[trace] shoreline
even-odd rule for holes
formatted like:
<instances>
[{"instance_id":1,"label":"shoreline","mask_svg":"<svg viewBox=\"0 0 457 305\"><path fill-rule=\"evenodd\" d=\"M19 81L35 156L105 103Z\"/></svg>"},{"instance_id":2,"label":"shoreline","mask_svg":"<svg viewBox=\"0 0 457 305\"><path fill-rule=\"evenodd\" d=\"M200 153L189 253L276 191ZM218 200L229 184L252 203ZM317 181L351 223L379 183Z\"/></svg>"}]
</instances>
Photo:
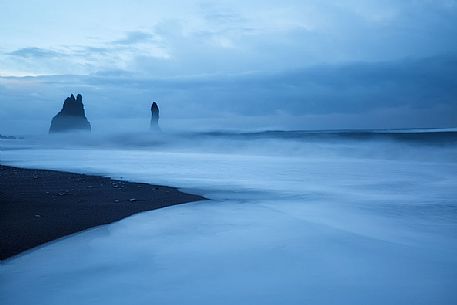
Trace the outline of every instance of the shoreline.
<instances>
[{"instance_id":1,"label":"shoreline","mask_svg":"<svg viewBox=\"0 0 457 305\"><path fill-rule=\"evenodd\" d=\"M98 226L112 223L138 213L180 204L207 199L202 196L184 193L173 187L123 181L106 177L51 170L43 170L29 169L0 165L0 261L13 257L23 252L63 237Z\"/></svg>"}]
</instances>

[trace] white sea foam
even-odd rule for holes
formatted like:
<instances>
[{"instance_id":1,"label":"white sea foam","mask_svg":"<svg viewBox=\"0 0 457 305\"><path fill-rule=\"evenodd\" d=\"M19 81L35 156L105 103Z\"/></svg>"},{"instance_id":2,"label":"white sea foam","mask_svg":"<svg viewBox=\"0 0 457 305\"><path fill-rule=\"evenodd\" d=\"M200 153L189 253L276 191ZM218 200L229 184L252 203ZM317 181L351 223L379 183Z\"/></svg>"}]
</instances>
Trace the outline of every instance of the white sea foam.
<instances>
[{"instance_id":1,"label":"white sea foam","mask_svg":"<svg viewBox=\"0 0 457 305\"><path fill-rule=\"evenodd\" d=\"M457 280L457 150L455 144L441 145L373 139L365 140L323 138L319 140L295 137L201 135L155 139L122 136L113 141L83 140L78 146L39 141L2 141L1 161L13 165L101 174L117 178L177 186L206 196L212 200L181 205L136 215L111 225L99 227L50 244L7 261L0 266L0 300L5 304L294 304L456 304L455 284Z\"/></svg>"}]
</instances>

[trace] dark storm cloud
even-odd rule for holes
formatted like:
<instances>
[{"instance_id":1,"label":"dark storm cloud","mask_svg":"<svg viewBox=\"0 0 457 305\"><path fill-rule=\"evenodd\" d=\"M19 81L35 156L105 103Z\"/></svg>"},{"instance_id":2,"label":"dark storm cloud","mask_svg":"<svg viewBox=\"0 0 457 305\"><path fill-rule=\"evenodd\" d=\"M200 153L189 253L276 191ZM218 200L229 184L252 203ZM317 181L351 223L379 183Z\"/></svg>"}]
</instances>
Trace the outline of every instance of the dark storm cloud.
<instances>
[{"instance_id":1,"label":"dark storm cloud","mask_svg":"<svg viewBox=\"0 0 457 305\"><path fill-rule=\"evenodd\" d=\"M457 107L457 57L448 56L414 60L372 63L358 63L339 65L316 66L309 68L271 74L257 73L230 75L215 75L153 79L135 78L134 74L126 74L122 76L116 71L111 74L107 73L91 76L83 81L102 88L119 87L137 90L149 90L153 96L154 92L172 96L185 92L184 102L192 102L214 111L224 109L229 112L246 115L263 115L278 111L294 114L327 113L360 113L381 108L399 107L422 108L432 107L439 104Z\"/></svg>"},{"instance_id":2,"label":"dark storm cloud","mask_svg":"<svg viewBox=\"0 0 457 305\"><path fill-rule=\"evenodd\" d=\"M341 121L341 117L350 117L350 126L371 127L445 127L457 125L457 57L443 56L416 60L370 63L356 63L340 65L323 65L277 73L251 73L227 75L207 75L165 78L143 78L128 72L114 71L84 76L55 76L23 78L1 78L4 89L0 91L0 99L14 101L2 115L2 120L10 113L35 119L41 115L45 123L59 107L64 97L71 93L83 93L88 113L93 122L107 120L147 120L151 100L158 100L166 121L185 119L204 120L218 120L230 118L229 123L236 125L242 117L244 126L248 127L260 117L264 117L267 123L276 122L283 128L310 128L308 116L319 117L312 127L317 128L348 128L348 121ZM20 106L31 99L35 102L33 113L25 114L28 110ZM40 88L39 92L31 92L28 87ZM299 122L292 124L293 117Z\"/></svg>"}]
</instances>

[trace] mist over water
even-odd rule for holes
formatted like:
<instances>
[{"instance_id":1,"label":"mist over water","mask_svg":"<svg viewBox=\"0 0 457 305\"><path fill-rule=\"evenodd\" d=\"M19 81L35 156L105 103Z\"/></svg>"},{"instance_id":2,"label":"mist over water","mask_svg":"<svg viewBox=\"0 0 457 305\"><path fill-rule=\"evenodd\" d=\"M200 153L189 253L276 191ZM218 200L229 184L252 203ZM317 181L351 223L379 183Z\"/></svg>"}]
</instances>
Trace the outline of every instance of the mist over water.
<instances>
[{"instance_id":1,"label":"mist over water","mask_svg":"<svg viewBox=\"0 0 457 305\"><path fill-rule=\"evenodd\" d=\"M141 214L60 240L7 261L0 266L0 298L7 304L381 304L456 304L457 271L457 130L428 131L381 131L289 132L275 131L255 133L225 132L157 134L63 135L15 140L0 140L0 162L11 165L98 174L134 181L168 185L204 195L211 200L175 206Z\"/></svg>"}]
</instances>

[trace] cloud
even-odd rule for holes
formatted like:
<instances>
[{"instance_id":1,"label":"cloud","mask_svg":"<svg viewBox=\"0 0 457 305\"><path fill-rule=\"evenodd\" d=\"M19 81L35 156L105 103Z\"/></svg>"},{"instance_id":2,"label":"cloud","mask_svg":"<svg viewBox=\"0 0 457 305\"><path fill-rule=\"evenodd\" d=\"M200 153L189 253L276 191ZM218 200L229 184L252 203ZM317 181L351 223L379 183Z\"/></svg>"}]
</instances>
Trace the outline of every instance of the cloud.
<instances>
[{"instance_id":1,"label":"cloud","mask_svg":"<svg viewBox=\"0 0 457 305\"><path fill-rule=\"evenodd\" d=\"M217 128L267 128L298 129L316 128L320 129L337 128L450 127L457 121L457 56L444 56L421 59L371 63L350 63L338 65L323 65L280 72L207 75L172 77L142 77L135 73L116 71L95 74L87 76L55 76L28 78L0 78L0 103L5 103L1 108L0 121L6 122L10 116L35 119L41 118L44 131L48 126L48 120L60 105L63 99L71 93L83 93L88 114L96 126L101 129L103 124L97 122L108 122L106 126L120 120L137 121L137 127L148 120L150 103L153 99L159 101L164 126L186 128L204 127ZM33 100L33 109L20 106Z\"/></svg>"},{"instance_id":2,"label":"cloud","mask_svg":"<svg viewBox=\"0 0 457 305\"><path fill-rule=\"evenodd\" d=\"M42 48L33 47L29 47L27 48L22 48L6 53L6 55L15 56L25 58L39 59L42 58L55 58L60 57L65 55L61 53L53 50Z\"/></svg>"},{"instance_id":3,"label":"cloud","mask_svg":"<svg viewBox=\"0 0 457 305\"><path fill-rule=\"evenodd\" d=\"M6 52L0 53L0 64L3 68L1 75L7 75L8 71L12 75L44 75L48 74L52 75L79 74L88 74L106 70L128 70L130 63L138 57L145 57L156 60L165 60L170 58L170 55L165 47L159 41L158 36L151 33L138 32L127 32L123 38L113 41L99 41L97 45L93 46L77 45L63 45L56 49L52 49L33 47L22 48Z\"/></svg>"},{"instance_id":4,"label":"cloud","mask_svg":"<svg viewBox=\"0 0 457 305\"><path fill-rule=\"evenodd\" d=\"M68 25L68 20L57 13L60 21L55 27L63 30L55 35L42 21L46 16L28 18L22 23L11 18L7 22L10 28L30 28L43 33L43 39L37 40L36 35L26 34L17 37L0 33L7 43L2 49L11 50L10 55L0 54L0 64L5 71L24 71L32 74L65 74L74 71L85 74L106 70L121 69L139 73L165 76L213 73L240 73L254 71L276 71L324 63L393 60L457 53L457 7L449 0L432 1L428 0L383 1L375 0L366 1L350 0L337 2L328 0L287 1L209 1L203 2L190 0L178 3L158 4L154 2L144 2L127 5L120 2L110 3L109 15L106 6L91 3L71 4L72 11L90 7L91 14L86 12L79 14L79 24L84 25L82 29ZM14 14L15 3L9 3L10 14L19 16L27 12L18 8ZM99 11L104 13L103 27L100 27ZM17 58L33 58L37 61L20 62ZM43 6L56 4L43 0ZM36 48L23 48L25 43ZM68 4L60 4L61 11ZM119 34L119 28L126 30Z\"/></svg>"},{"instance_id":5,"label":"cloud","mask_svg":"<svg viewBox=\"0 0 457 305\"><path fill-rule=\"evenodd\" d=\"M156 41L155 36L151 33L139 31L130 31L132 32L127 32L125 37L124 38L112 41L112 44L117 45L133 45L141 43L149 42L153 42Z\"/></svg>"}]
</instances>

